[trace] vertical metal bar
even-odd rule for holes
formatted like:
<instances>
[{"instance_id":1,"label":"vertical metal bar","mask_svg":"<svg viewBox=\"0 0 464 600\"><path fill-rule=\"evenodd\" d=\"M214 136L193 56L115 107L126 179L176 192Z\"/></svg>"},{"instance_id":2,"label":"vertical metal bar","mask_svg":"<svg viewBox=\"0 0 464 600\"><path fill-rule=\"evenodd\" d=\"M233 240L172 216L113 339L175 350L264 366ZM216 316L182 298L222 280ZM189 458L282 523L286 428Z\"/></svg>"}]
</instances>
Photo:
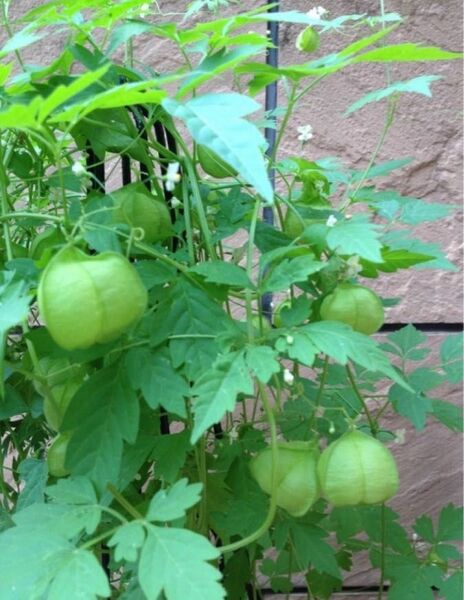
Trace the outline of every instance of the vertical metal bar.
<instances>
[{"instance_id":1,"label":"vertical metal bar","mask_svg":"<svg viewBox=\"0 0 464 600\"><path fill-rule=\"evenodd\" d=\"M265 127L265 137L268 144L266 153L269 158L273 156L276 140L276 117L274 112L277 107L277 80L267 86L265 92L265 104L266 116L271 112L271 119L274 123L274 127ZM268 37L273 45L267 50L265 63L273 67L278 67L279 53L279 25L278 21L268 21L267 26ZM264 316L271 322L272 316L272 294L268 293L261 298L261 308ZM272 207L265 207L263 210L263 221L270 225L274 225L274 215ZM272 166L268 172L272 187L275 188L275 170ZM269 13L274 13L280 11L280 3L276 2L274 6L269 9Z\"/></svg>"}]
</instances>

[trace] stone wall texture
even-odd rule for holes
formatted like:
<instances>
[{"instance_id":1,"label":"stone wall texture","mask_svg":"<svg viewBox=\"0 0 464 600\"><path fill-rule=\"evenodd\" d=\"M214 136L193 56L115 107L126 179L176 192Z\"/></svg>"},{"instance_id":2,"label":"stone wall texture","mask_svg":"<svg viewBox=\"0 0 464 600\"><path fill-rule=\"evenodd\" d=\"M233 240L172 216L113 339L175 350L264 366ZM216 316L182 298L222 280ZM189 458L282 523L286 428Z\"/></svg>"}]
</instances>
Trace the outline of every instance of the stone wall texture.
<instances>
[{"instance_id":1,"label":"stone wall texture","mask_svg":"<svg viewBox=\"0 0 464 600\"><path fill-rule=\"evenodd\" d=\"M400 101L396 120L380 153L379 160L408 157L415 158L410 165L385 179L382 184L385 189L393 187L404 195L461 207L463 190L462 165L463 138L462 133L462 66L460 61L395 66L391 71L392 80L405 80L417 75L432 74L443 76L433 86L433 99L415 95L404 95ZM301 105L290 126L282 148L283 155L291 154L298 145L296 127L311 123L315 137L304 147L304 156L310 160L337 155L349 166L362 168L366 166L378 141L385 115L385 104L371 104L349 117L342 116L349 105L368 92L385 86L385 70L383 66L357 65L326 79ZM433 424L423 433L407 428L404 444L392 448L398 459L402 482L400 492L392 506L401 513L406 523L423 512L436 516L441 506L449 502L461 503L462 499L461 438L438 424ZM389 322L462 322L462 272L416 270L396 273L374 284L383 295L403 297L402 303L389 311ZM389 38L392 42L413 41L457 51L462 50L463 0L385 0L386 11L400 11L406 22ZM457 212L437 223L417 227L417 234L427 240L441 244L450 260L460 266L462 243L462 212ZM140 60L161 71L175 67L177 58L170 50L168 42L143 37L136 45L136 53ZM355 0L349 1L325 0L323 4L333 16L347 12L379 14L379 3L374 0ZM299 60L293 43L301 27L284 24L281 28L280 63L289 64ZM51 39L36 46L33 51L25 53L29 61L38 64L49 60L60 40ZM376 574L362 560L347 582L352 585L376 584ZM319 54L329 53L352 38L333 33L323 36ZM304 0L281 0L282 10L308 10L314 5ZM18 15L39 4L41 0L17 0L11 9ZM160 0L159 5L167 12L177 13L186 6L187 2ZM461 387L443 389L441 397L459 403L462 399ZM392 418L391 428L404 427L404 421ZM430 336L432 345L437 348L443 336ZM260 2L248 1L241 4L246 9L258 6ZM284 91L280 87L279 100L285 105Z\"/></svg>"}]
</instances>

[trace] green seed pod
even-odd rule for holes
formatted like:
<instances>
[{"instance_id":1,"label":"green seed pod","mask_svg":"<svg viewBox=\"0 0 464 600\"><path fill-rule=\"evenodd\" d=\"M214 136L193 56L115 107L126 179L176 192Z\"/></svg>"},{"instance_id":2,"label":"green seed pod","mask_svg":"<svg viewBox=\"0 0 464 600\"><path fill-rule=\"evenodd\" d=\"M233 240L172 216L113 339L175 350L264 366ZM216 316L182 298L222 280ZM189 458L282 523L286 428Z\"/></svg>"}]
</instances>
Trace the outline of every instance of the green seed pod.
<instances>
[{"instance_id":1,"label":"green seed pod","mask_svg":"<svg viewBox=\"0 0 464 600\"><path fill-rule=\"evenodd\" d=\"M297 517L304 515L318 498L320 494L316 471L316 465L319 454L311 442L293 441L291 442L283 442L278 444L277 493L277 505L285 509L290 514ZM271 494L272 488L272 451L269 446L250 461L250 469L253 476L264 492Z\"/></svg>"},{"instance_id":2,"label":"green seed pod","mask_svg":"<svg viewBox=\"0 0 464 600\"><path fill-rule=\"evenodd\" d=\"M309 53L315 52L319 47L320 42L320 38L318 33L313 27L309 26L303 30L298 36L295 44L297 49L304 52Z\"/></svg>"},{"instance_id":3,"label":"green seed pod","mask_svg":"<svg viewBox=\"0 0 464 600\"><path fill-rule=\"evenodd\" d=\"M158 199L147 194L135 192L123 196L114 212L114 221L128 224L131 228L140 228L145 232L144 242L153 243L169 238L172 234L172 229L169 211L165 203ZM116 203L119 197L115 194Z\"/></svg>"},{"instance_id":4,"label":"green seed pod","mask_svg":"<svg viewBox=\"0 0 464 600\"><path fill-rule=\"evenodd\" d=\"M237 176L237 171L214 152L205 146L199 144L197 148L198 155L198 159L204 171L211 176L219 179L229 177L233 177Z\"/></svg>"},{"instance_id":5,"label":"green seed pod","mask_svg":"<svg viewBox=\"0 0 464 600\"><path fill-rule=\"evenodd\" d=\"M75 247L67 247L62 250L50 261L42 274L38 289L38 301L40 313L55 342L65 349L70 350L87 348L97 343L106 343L116 339L139 320L144 313L147 303L147 292L136 270L125 257L114 252L104 252L96 256L90 256Z\"/></svg>"},{"instance_id":6,"label":"green seed pod","mask_svg":"<svg viewBox=\"0 0 464 600\"><path fill-rule=\"evenodd\" d=\"M356 331L369 335L374 333L379 330L384 321L384 309L380 299L371 289L360 285L348 284L341 284L330 294L324 299L321 305L320 311L321 319L326 320L339 321L351 326Z\"/></svg>"},{"instance_id":7,"label":"green seed pod","mask_svg":"<svg viewBox=\"0 0 464 600\"><path fill-rule=\"evenodd\" d=\"M327 500L335 506L351 506L361 504L374 504L384 502L396 494L399 484L399 477L395 461L389 450L380 442L374 438L359 431L349 431L323 451L318 463L317 470L323 494Z\"/></svg>"},{"instance_id":8,"label":"green seed pod","mask_svg":"<svg viewBox=\"0 0 464 600\"><path fill-rule=\"evenodd\" d=\"M59 434L54 440L47 453L47 461L49 474L55 477L64 477L70 473L65 467L65 460L67 448L72 435L68 431L67 433Z\"/></svg>"}]
</instances>

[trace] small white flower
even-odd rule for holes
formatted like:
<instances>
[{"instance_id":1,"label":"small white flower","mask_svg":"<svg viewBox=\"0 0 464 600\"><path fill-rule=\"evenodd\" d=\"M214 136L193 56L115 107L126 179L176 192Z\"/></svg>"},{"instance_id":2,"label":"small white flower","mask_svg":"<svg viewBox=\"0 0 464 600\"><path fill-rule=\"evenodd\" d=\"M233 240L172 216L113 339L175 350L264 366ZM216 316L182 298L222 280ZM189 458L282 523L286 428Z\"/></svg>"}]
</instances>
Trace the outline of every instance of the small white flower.
<instances>
[{"instance_id":1,"label":"small white flower","mask_svg":"<svg viewBox=\"0 0 464 600\"><path fill-rule=\"evenodd\" d=\"M178 162L174 162L169 164L167 169L166 178L166 182L165 187L167 191L173 191L176 185L181 179L179 172L179 168L180 166Z\"/></svg>"},{"instance_id":2,"label":"small white flower","mask_svg":"<svg viewBox=\"0 0 464 600\"><path fill-rule=\"evenodd\" d=\"M285 382L286 383L291 386L294 382L294 377L290 370L286 368L285 367L283 374L283 378Z\"/></svg>"},{"instance_id":3,"label":"small white flower","mask_svg":"<svg viewBox=\"0 0 464 600\"><path fill-rule=\"evenodd\" d=\"M360 259L358 255L354 255L349 258L346 262L346 274L348 278L354 277L362 271L362 267L360 263Z\"/></svg>"},{"instance_id":4,"label":"small white flower","mask_svg":"<svg viewBox=\"0 0 464 600\"><path fill-rule=\"evenodd\" d=\"M337 217L336 219L335 215L330 215L327 220L326 222L326 226L329 227L334 227L334 226L337 222Z\"/></svg>"},{"instance_id":5,"label":"small white flower","mask_svg":"<svg viewBox=\"0 0 464 600\"><path fill-rule=\"evenodd\" d=\"M238 428L234 425L230 431L229 434L229 438L233 441L237 440L239 436L237 429Z\"/></svg>"},{"instance_id":6,"label":"small white flower","mask_svg":"<svg viewBox=\"0 0 464 600\"><path fill-rule=\"evenodd\" d=\"M312 139L313 138L312 127L312 126L308 124L309 125L305 125L297 127L297 132L299 133L298 138L298 140L304 143Z\"/></svg>"},{"instance_id":7,"label":"small white flower","mask_svg":"<svg viewBox=\"0 0 464 600\"><path fill-rule=\"evenodd\" d=\"M289 334L286 338L286 341L288 345L292 345L294 342L294 337L290 335Z\"/></svg>"},{"instance_id":8,"label":"small white flower","mask_svg":"<svg viewBox=\"0 0 464 600\"><path fill-rule=\"evenodd\" d=\"M334 425L333 422L330 422L329 428L328 432L330 432L328 433L332 435L334 434L336 430Z\"/></svg>"},{"instance_id":9,"label":"small white flower","mask_svg":"<svg viewBox=\"0 0 464 600\"><path fill-rule=\"evenodd\" d=\"M87 174L86 168L85 167L81 162L77 161L75 161L72 166L71 169L74 174L78 177L80 177L86 174Z\"/></svg>"},{"instance_id":10,"label":"small white flower","mask_svg":"<svg viewBox=\"0 0 464 600\"><path fill-rule=\"evenodd\" d=\"M182 203L177 197L173 196L170 201L172 208L177 208L181 206L182 204Z\"/></svg>"},{"instance_id":11,"label":"small white flower","mask_svg":"<svg viewBox=\"0 0 464 600\"><path fill-rule=\"evenodd\" d=\"M395 432L395 443L401 445L405 443L405 438L406 430L403 428L399 429L398 428Z\"/></svg>"},{"instance_id":12,"label":"small white flower","mask_svg":"<svg viewBox=\"0 0 464 600\"><path fill-rule=\"evenodd\" d=\"M315 20L321 20L322 17L328 13L328 10L324 8L321 6L315 6L307 12L307 16Z\"/></svg>"},{"instance_id":13,"label":"small white flower","mask_svg":"<svg viewBox=\"0 0 464 600\"><path fill-rule=\"evenodd\" d=\"M149 3L145 3L140 6L140 17L143 18L149 14L150 10L150 5Z\"/></svg>"}]
</instances>

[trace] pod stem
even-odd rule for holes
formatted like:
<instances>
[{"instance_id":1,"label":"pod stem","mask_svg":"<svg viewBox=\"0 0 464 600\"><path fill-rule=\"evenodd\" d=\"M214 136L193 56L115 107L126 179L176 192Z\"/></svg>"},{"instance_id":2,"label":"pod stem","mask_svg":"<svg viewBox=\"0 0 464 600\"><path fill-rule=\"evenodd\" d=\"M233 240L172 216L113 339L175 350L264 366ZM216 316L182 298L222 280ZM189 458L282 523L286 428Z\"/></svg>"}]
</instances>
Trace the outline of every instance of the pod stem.
<instances>
[{"instance_id":1,"label":"pod stem","mask_svg":"<svg viewBox=\"0 0 464 600\"><path fill-rule=\"evenodd\" d=\"M367 418L372 435L375 437L378 431L378 426L375 420L374 420L365 400L357 385L351 369L347 363L346 368L347 375L351 385L357 397L360 401L362 405Z\"/></svg>"}]
</instances>

